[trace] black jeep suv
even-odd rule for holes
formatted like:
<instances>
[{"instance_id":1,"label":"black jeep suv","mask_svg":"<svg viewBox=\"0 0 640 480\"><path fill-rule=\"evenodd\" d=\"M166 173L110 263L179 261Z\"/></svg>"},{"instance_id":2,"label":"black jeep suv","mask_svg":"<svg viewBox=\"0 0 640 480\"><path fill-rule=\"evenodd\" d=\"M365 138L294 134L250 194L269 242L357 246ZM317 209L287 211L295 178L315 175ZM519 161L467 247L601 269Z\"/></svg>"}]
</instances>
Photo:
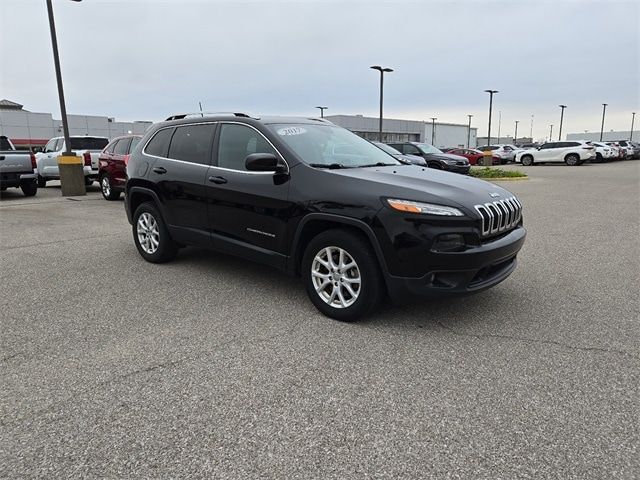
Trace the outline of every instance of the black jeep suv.
<instances>
[{"instance_id":1,"label":"black jeep suv","mask_svg":"<svg viewBox=\"0 0 640 480\"><path fill-rule=\"evenodd\" d=\"M477 292L502 282L516 268L516 257L525 239L520 202L512 193L485 181L414 165L406 165L360 137L325 120L301 118L255 118L242 114L218 114L209 116L178 115L151 127L132 153L127 168L126 209L136 247L144 260L160 263L173 259L181 246L194 245L208 247L248 259L263 262L302 277L311 300L323 314L348 322L371 312L387 292L394 300L408 294L435 295Z\"/></svg>"}]
</instances>

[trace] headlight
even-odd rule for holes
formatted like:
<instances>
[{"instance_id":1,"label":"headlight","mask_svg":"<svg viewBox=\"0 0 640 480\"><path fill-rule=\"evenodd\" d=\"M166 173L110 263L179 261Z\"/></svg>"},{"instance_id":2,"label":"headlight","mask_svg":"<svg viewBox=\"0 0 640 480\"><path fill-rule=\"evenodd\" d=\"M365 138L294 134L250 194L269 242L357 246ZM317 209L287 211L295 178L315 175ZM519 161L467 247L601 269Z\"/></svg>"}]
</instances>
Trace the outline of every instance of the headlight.
<instances>
[{"instance_id":1,"label":"headlight","mask_svg":"<svg viewBox=\"0 0 640 480\"><path fill-rule=\"evenodd\" d=\"M417 213L442 216L465 216L462 212L456 208L452 207L404 200L394 199L387 199L387 202L392 209L404 212Z\"/></svg>"}]
</instances>

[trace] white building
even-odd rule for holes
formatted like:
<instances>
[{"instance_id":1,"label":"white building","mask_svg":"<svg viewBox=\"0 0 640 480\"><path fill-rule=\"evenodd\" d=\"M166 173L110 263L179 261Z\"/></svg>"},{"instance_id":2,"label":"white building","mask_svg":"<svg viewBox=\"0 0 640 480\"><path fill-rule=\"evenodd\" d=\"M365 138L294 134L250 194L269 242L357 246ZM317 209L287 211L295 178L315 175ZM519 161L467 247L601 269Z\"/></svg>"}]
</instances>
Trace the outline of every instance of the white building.
<instances>
[{"instance_id":1,"label":"white building","mask_svg":"<svg viewBox=\"0 0 640 480\"><path fill-rule=\"evenodd\" d=\"M612 141L629 140L631 137L631 130L627 131L615 131L603 132L603 141ZM596 132L576 133L568 133L566 139L569 140L600 141L600 131ZM640 142L640 131L634 129L633 134L633 138L634 142Z\"/></svg>"},{"instance_id":2,"label":"white building","mask_svg":"<svg viewBox=\"0 0 640 480\"><path fill-rule=\"evenodd\" d=\"M415 120L383 119L383 142L410 141L432 143L438 147L466 147L468 137L471 148L476 147L477 128L473 127L469 130L468 125L437 122L435 124L435 132L432 132L432 122ZM361 115L329 115L324 118L369 140L379 140L379 117L365 117Z\"/></svg>"},{"instance_id":3,"label":"white building","mask_svg":"<svg viewBox=\"0 0 640 480\"><path fill-rule=\"evenodd\" d=\"M50 113L37 113L24 110L20 104L6 100L0 100L0 134L8 137L17 148L31 148L45 145L50 138L63 135L61 120L54 119ZM90 135L111 138L129 133L136 134L143 134L152 123L148 121L124 122L118 122L113 118L102 116L78 115L69 114L68 118L70 135Z\"/></svg>"}]
</instances>

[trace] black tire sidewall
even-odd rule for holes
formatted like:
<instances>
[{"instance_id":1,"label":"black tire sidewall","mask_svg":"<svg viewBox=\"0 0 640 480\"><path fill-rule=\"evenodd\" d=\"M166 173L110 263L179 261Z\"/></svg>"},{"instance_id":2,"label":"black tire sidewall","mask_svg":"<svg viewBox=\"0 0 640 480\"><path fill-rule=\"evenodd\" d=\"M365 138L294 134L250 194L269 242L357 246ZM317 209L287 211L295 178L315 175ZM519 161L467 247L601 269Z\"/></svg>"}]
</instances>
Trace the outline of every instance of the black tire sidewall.
<instances>
[{"instance_id":1,"label":"black tire sidewall","mask_svg":"<svg viewBox=\"0 0 640 480\"><path fill-rule=\"evenodd\" d=\"M38 186L36 181L34 180L29 182L24 182L20 184L20 187L24 195L28 197L36 195Z\"/></svg>"},{"instance_id":2,"label":"black tire sidewall","mask_svg":"<svg viewBox=\"0 0 640 480\"><path fill-rule=\"evenodd\" d=\"M305 251L301 266L301 273L309 298L319 311L329 317L341 321L348 322L355 321L373 311L384 294L384 287L377 258L368 242L359 236L345 230L330 230L320 234L311 240ZM332 307L323 301L316 291L311 278L311 268L313 260L318 252L322 249L331 246L342 248L354 259L360 271L361 281L361 290L355 303L347 308L339 309Z\"/></svg>"},{"instance_id":3,"label":"black tire sidewall","mask_svg":"<svg viewBox=\"0 0 640 480\"><path fill-rule=\"evenodd\" d=\"M101 192L104 198L109 201L118 199L120 196L120 192L114 191L114 188L110 180L108 175L104 174L106 175L102 175L99 179L99 183ZM110 194L107 196L104 192L102 184L104 180L106 178L109 183L110 190Z\"/></svg>"},{"instance_id":4,"label":"black tire sidewall","mask_svg":"<svg viewBox=\"0 0 640 480\"><path fill-rule=\"evenodd\" d=\"M167 262L175 258L178 249L175 243L170 236L162 217L154 204L149 201L140 205L136 210L133 217L132 231L135 245L140 255L147 261L153 263L162 263ZM152 254L145 252L142 248L138 240L137 229L138 218L145 212L150 214L156 221L158 225L159 237L159 245L156 251Z\"/></svg>"}]
</instances>

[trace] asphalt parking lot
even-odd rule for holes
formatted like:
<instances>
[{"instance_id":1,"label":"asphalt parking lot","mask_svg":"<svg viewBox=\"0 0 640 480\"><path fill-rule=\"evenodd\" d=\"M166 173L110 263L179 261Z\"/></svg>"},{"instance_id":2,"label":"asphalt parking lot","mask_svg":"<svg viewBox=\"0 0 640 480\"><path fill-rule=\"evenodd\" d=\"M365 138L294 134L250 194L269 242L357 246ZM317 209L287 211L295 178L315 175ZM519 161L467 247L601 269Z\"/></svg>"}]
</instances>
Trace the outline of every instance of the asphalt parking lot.
<instances>
[{"instance_id":1,"label":"asphalt parking lot","mask_svg":"<svg viewBox=\"0 0 640 480\"><path fill-rule=\"evenodd\" d=\"M300 282L261 265L202 250L184 249L173 263L158 266L144 262L134 247L122 202L104 202L96 184L85 198L64 199L55 185L26 200L16 189L0 202L1 325L0 349L0 477L71 477L360 478L640 478L640 215L640 160L573 167L537 166L526 168L531 180L501 183L522 200L528 236L516 273L499 286L481 294L453 300L420 300L405 306L388 305L367 321L346 325L321 316L309 302Z\"/></svg>"}]
</instances>

